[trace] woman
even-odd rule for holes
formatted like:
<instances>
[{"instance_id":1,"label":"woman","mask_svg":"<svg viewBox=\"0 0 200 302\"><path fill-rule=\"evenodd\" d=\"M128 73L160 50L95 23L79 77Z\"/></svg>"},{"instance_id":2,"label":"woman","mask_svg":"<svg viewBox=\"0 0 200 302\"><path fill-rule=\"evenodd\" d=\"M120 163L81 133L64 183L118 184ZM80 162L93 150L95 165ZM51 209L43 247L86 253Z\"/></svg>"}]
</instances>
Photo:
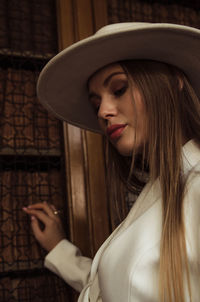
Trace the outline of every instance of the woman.
<instances>
[{"instance_id":1,"label":"woman","mask_svg":"<svg viewBox=\"0 0 200 302\"><path fill-rule=\"evenodd\" d=\"M199 301L200 291L200 171L200 89L199 81L200 63L200 30L179 25L167 24L123 23L110 25L103 28L93 36L71 46L59 54L47 64L40 77L38 87L38 95L45 106L60 118L78 126L95 131L100 131L106 136L109 143L108 155L112 180L117 178L124 183L128 190L141 193L126 218L99 249L93 261L82 256L77 248L66 239L54 207L44 203L32 205L24 209L32 218L32 227L37 240L50 252L45 259L45 265L60 276L81 293L78 301L130 302L165 301L170 302ZM38 219L46 225L44 231L39 229ZM143 186L147 177L149 182Z\"/></svg>"}]
</instances>

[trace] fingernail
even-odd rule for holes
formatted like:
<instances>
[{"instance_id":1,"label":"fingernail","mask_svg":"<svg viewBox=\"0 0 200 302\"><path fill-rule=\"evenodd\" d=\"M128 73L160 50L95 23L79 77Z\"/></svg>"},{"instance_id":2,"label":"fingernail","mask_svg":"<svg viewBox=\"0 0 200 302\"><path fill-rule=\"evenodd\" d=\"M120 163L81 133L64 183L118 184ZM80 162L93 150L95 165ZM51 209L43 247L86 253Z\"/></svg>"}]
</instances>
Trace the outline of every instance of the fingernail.
<instances>
[{"instance_id":1,"label":"fingernail","mask_svg":"<svg viewBox=\"0 0 200 302\"><path fill-rule=\"evenodd\" d=\"M27 207L21 207L23 208L21 209L26 211L27 209Z\"/></svg>"},{"instance_id":2,"label":"fingernail","mask_svg":"<svg viewBox=\"0 0 200 302\"><path fill-rule=\"evenodd\" d=\"M31 220L35 220L35 216L31 216Z\"/></svg>"}]
</instances>

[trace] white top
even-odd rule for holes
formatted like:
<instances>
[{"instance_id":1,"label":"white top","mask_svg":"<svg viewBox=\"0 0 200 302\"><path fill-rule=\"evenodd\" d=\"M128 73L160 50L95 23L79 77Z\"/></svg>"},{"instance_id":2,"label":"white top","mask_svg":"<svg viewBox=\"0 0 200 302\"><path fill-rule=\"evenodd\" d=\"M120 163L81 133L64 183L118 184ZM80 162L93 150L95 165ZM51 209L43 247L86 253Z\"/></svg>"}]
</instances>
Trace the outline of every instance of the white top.
<instances>
[{"instance_id":1,"label":"white top","mask_svg":"<svg viewBox=\"0 0 200 302\"><path fill-rule=\"evenodd\" d=\"M45 257L45 266L64 279L67 283L80 292L79 302L94 302L98 301L109 302L159 302L158 297L158 276L160 249L160 243L162 223L161 206L161 193L159 181L157 179L153 184L149 183L145 186L127 217L102 245L93 260L83 257L77 247L72 244L67 240L63 240ZM184 206L187 250L189 262L191 287L192 287L192 302L199 302L200 292L200 149L191 139L183 148L184 176L188 176L186 190L184 198ZM186 302L189 302L188 292L186 286L185 291Z\"/></svg>"}]
</instances>

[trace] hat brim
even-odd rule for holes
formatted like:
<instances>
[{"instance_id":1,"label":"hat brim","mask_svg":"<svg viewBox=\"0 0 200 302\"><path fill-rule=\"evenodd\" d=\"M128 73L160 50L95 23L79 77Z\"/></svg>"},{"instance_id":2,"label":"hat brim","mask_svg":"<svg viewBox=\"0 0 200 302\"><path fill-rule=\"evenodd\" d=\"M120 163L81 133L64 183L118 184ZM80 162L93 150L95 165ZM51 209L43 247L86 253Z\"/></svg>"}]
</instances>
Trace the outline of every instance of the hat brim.
<instances>
[{"instance_id":1,"label":"hat brim","mask_svg":"<svg viewBox=\"0 0 200 302\"><path fill-rule=\"evenodd\" d=\"M200 85L199 81L200 63L200 31L197 29L180 25L157 23L153 24L143 23L122 23L124 24L114 29L115 24L106 31L99 31L99 33L76 43L62 51L48 62L42 71L38 79L37 90L38 96L43 105L58 118L76 126L96 132L100 132L97 118L88 100L87 83L88 78L96 71L100 68L108 64L124 60L141 59L155 60L168 63L176 66L183 70L188 77L196 93L200 98Z\"/></svg>"}]
</instances>

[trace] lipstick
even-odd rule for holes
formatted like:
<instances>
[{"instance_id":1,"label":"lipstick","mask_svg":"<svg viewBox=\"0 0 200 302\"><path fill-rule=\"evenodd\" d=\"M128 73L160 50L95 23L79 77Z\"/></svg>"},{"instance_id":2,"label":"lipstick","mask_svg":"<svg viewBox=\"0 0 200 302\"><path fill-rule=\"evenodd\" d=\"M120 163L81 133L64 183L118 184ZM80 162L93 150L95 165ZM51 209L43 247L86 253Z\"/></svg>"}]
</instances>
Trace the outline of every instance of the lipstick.
<instances>
[{"instance_id":1,"label":"lipstick","mask_svg":"<svg viewBox=\"0 0 200 302\"><path fill-rule=\"evenodd\" d=\"M126 124L114 124L107 128L107 133L110 138L110 139L114 140L118 139L121 135L121 134L126 126Z\"/></svg>"}]
</instances>

